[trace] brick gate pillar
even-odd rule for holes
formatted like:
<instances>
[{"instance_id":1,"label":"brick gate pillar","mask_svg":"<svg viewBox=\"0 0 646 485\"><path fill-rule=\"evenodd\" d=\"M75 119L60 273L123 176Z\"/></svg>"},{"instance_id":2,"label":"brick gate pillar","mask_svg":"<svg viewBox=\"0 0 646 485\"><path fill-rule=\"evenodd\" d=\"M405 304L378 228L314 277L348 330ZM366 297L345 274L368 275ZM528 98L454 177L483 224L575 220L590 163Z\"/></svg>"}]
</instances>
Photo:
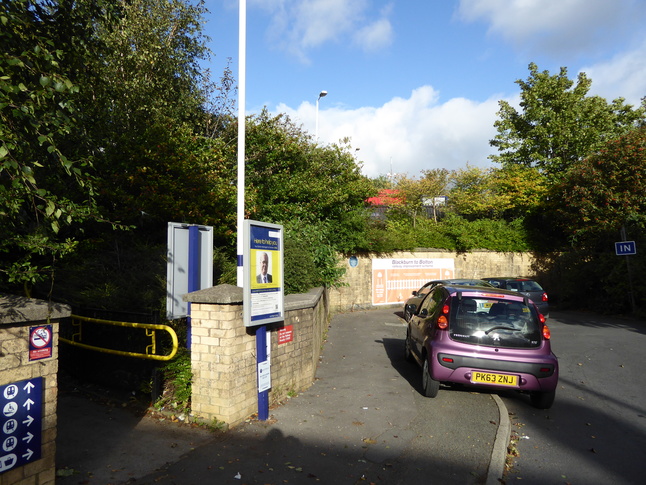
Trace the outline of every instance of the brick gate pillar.
<instances>
[{"instance_id":1,"label":"brick gate pillar","mask_svg":"<svg viewBox=\"0 0 646 485\"><path fill-rule=\"evenodd\" d=\"M40 300L0 294L0 400L3 412L0 416L0 485L46 485L55 483L55 468L58 380L58 329L60 319L71 316L70 306Z\"/></svg>"}]
</instances>

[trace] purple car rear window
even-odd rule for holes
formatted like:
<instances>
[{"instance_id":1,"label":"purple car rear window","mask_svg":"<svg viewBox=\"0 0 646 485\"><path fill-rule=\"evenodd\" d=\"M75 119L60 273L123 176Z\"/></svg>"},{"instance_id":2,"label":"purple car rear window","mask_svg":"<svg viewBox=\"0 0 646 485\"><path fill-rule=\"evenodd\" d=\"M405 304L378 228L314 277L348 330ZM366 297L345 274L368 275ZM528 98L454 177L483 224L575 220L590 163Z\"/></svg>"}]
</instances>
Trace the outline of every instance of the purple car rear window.
<instances>
[{"instance_id":1,"label":"purple car rear window","mask_svg":"<svg viewBox=\"0 0 646 485\"><path fill-rule=\"evenodd\" d=\"M541 325L538 319L536 312L522 301L514 301L483 297L470 298L465 296L461 298L451 297L451 314L449 320L449 330L451 339L469 344L491 346L506 348L535 348L541 345Z\"/></svg>"}]
</instances>

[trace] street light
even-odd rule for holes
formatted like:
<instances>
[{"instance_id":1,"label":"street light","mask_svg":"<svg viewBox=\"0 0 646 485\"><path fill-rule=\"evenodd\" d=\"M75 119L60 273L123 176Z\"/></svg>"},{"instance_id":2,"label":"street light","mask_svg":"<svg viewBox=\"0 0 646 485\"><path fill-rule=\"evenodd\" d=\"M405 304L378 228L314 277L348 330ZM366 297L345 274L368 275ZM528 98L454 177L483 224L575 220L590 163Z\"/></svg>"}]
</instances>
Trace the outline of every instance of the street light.
<instances>
[{"instance_id":1,"label":"street light","mask_svg":"<svg viewBox=\"0 0 646 485\"><path fill-rule=\"evenodd\" d=\"M319 100L323 97L324 97L328 94L327 91L323 90L324 91L321 91L317 99L316 104L316 119L315 138L315 142L318 142L318 134L319 114Z\"/></svg>"}]
</instances>

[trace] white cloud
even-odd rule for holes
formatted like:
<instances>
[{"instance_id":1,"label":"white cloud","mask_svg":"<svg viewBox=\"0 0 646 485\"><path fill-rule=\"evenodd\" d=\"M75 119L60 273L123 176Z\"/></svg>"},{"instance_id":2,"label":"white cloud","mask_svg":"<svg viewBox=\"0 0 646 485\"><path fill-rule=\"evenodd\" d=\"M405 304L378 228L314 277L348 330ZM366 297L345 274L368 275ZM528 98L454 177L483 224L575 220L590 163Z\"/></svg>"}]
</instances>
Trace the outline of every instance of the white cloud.
<instances>
[{"instance_id":1,"label":"white cloud","mask_svg":"<svg viewBox=\"0 0 646 485\"><path fill-rule=\"evenodd\" d=\"M609 45L624 39L633 30L627 26L639 26L646 16L646 6L642 0L460 0L457 14L460 19L468 22L483 21L489 24L489 33L499 36L511 43L518 49L536 52L567 53L589 53L590 49L607 49Z\"/></svg>"},{"instance_id":2,"label":"white cloud","mask_svg":"<svg viewBox=\"0 0 646 485\"><path fill-rule=\"evenodd\" d=\"M354 36L355 41L364 51L376 51L392 44L394 35L393 28L389 18L392 14L393 4L389 2L381 11L381 18L365 26L358 29Z\"/></svg>"},{"instance_id":3,"label":"white cloud","mask_svg":"<svg viewBox=\"0 0 646 485\"><path fill-rule=\"evenodd\" d=\"M625 98L628 103L639 106L642 98L646 96L646 40L640 48L619 54L610 60L587 67L580 68L592 81L591 94L595 94L605 97L608 101L620 97Z\"/></svg>"},{"instance_id":4,"label":"white cloud","mask_svg":"<svg viewBox=\"0 0 646 485\"><path fill-rule=\"evenodd\" d=\"M354 38L354 43L365 50L371 51L390 45L393 36L391 23L388 18L391 9L389 5L380 12L380 17L376 20L370 19L371 3L367 0L257 0L253 3L268 12L271 18L268 34L270 41L281 49L300 59L303 63L309 63L307 52L326 43L342 43Z\"/></svg>"},{"instance_id":5,"label":"white cloud","mask_svg":"<svg viewBox=\"0 0 646 485\"><path fill-rule=\"evenodd\" d=\"M591 94L599 94L610 100L621 96L637 106L646 92L646 32L641 26L646 19L646 0L460 0L457 15L462 21L487 23L490 33L511 43L519 50L550 57L560 64L567 55L581 56L589 66L581 68L593 81ZM363 164L363 173L372 177L393 172L417 176L423 170L437 168L457 169L469 164L484 167L493 166L487 157L496 151L488 143L496 134L494 126L500 95L493 94L486 101L478 102L461 97L442 101L437 90L428 84L413 90L408 98L395 97L381 106L368 106L352 109L326 102L319 113L319 141L324 144L350 137L353 148L358 148L357 157ZM365 0L267 0L262 4L272 13L274 33L290 45L291 52L306 60L307 52L327 42L353 43L367 50L384 48L392 43L394 35L391 23L392 3L378 13L370 13L370 2ZM281 104L275 107L275 112L286 113L311 133L315 131L316 108L314 102L305 102L296 108ZM519 98L517 93L506 100L516 107Z\"/></svg>"},{"instance_id":6,"label":"white cloud","mask_svg":"<svg viewBox=\"0 0 646 485\"><path fill-rule=\"evenodd\" d=\"M335 107L319 111L319 142L324 143L335 143L348 136L353 148L359 148L357 159L363 162L363 173L372 177L389 173L406 173L410 176L418 176L422 170L437 168L455 169L465 167L467 163L477 166L492 166L487 158L493 151L488 142L495 134L494 123L498 109L497 98L480 103L461 98L453 99L438 105L439 93L430 86L423 86L414 90L409 98L394 98L380 107L367 107L351 110ZM304 103L295 110L284 105L277 106L276 111L286 113L313 133L315 121L315 106L310 103Z\"/></svg>"},{"instance_id":7,"label":"white cloud","mask_svg":"<svg viewBox=\"0 0 646 485\"><path fill-rule=\"evenodd\" d=\"M388 19L383 18L358 30L354 37L356 43L366 51L375 51L392 44L393 32L391 24Z\"/></svg>"}]
</instances>

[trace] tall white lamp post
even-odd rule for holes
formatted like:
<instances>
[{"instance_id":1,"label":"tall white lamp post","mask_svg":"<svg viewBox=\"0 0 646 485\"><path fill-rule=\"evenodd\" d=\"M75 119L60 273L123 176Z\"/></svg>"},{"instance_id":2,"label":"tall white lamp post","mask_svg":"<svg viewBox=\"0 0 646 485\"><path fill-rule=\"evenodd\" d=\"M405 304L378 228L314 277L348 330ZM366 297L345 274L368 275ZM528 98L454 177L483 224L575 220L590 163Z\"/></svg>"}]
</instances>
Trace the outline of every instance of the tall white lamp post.
<instances>
[{"instance_id":1,"label":"tall white lamp post","mask_svg":"<svg viewBox=\"0 0 646 485\"><path fill-rule=\"evenodd\" d=\"M327 91L323 90L324 91L321 91L317 99L316 104L316 118L315 137L315 141L317 144L318 140L318 136L319 116L319 100L323 97L324 97L328 94Z\"/></svg>"}]
</instances>

